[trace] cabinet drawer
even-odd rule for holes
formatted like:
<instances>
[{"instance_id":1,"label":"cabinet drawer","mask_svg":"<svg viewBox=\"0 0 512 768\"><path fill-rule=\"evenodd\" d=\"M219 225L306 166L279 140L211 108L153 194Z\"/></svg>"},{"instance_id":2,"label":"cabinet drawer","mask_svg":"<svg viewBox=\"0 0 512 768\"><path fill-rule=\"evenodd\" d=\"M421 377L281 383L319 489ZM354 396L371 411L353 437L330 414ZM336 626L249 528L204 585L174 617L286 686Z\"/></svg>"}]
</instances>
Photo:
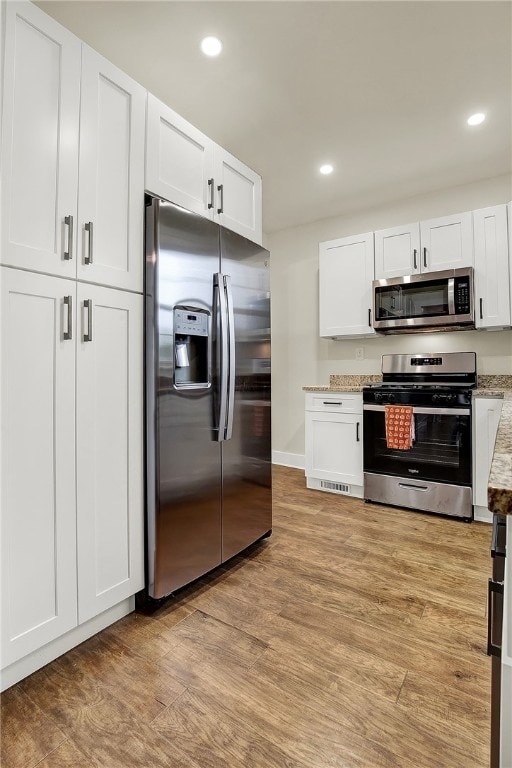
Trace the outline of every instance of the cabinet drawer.
<instances>
[{"instance_id":1,"label":"cabinet drawer","mask_svg":"<svg viewBox=\"0 0 512 768\"><path fill-rule=\"evenodd\" d=\"M348 393L344 392L334 393L318 392L320 393L308 393L306 396L306 411L317 411L331 413L339 412L340 413L353 413L362 414L363 409L362 402L362 393Z\"/></svg>"}]
</instances>

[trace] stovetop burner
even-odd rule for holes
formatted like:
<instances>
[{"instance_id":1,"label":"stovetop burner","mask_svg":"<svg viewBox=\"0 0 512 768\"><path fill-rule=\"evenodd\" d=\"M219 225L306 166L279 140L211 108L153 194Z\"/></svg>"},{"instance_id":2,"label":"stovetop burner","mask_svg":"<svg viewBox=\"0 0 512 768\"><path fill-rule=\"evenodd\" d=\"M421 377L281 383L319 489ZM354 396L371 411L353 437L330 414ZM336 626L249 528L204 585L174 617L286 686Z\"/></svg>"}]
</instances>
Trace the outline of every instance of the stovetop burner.
<instances>
[{"instance_id":1,"label":"stovetop burner","mask_svg":"<svg viewBox=\"0 0 512 768\"><path fill-rule=\"evenodd\" d=\"M383 355L382 360L382 369L383 381L371 384L363 388L363 403L375 406L398 404L441 408L466 407L471 405L472 395L472 388L476 386L476 354L463 352L459 353L417 354Z\"/></svg>"},{"instance_id":2,"label":"stovetop burner","mask_svg":"<svg viewBox=\"0 0 512 768\"><path fill-rule=\"evenodd\" d=\"M448 391L466 389L470 389L477 385L464 383L459 384L453 383L447 383L443 384L439 383L423 383L419 384L413 383L408 383L380 382L367 385L362 389L383 390L399 390L403 391L416 390L425 390L429 391L434 390L443 390Z\"/></svg>"}]
</instances>

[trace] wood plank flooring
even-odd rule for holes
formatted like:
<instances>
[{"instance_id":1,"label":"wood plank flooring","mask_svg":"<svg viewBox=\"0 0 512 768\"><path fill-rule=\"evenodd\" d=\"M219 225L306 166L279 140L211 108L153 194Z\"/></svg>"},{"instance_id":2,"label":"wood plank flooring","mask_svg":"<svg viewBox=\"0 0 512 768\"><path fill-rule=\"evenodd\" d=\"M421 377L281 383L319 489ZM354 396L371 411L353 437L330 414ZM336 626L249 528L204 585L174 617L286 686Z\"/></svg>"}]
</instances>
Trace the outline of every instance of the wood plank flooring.
<instances>
[{"instance_id":1,"label":"wood plank flooring","mask_svg":"<svg viewBox=\"0 0 512 768\"><path fill-rule=\"evenodd\" d=\"M372 505L350 498L306 490L303 472L279 467L274 471L274 525L272 537L185 591L153 615L132 614L2 694L1 758L4 768L276 768L484 768L488 767L490 662L486 655L486 587L490 566L490 527Z\"/></svg>"}]
</instances>

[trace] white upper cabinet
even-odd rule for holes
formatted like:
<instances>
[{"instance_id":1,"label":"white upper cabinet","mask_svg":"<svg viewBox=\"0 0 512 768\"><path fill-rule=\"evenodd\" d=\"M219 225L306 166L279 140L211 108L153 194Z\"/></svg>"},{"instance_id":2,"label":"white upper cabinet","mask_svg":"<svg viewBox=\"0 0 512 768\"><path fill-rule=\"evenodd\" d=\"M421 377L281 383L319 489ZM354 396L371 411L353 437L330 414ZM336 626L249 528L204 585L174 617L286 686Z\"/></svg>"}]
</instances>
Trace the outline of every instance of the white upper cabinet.
<instances>
[{"instance_id":1,"label":"white upper cabinet","mask_svg":"<svg viewBox=\"0 0 512 768\"><path fill-rule=\"evenodd\" d=\"M213 142L192 125L154 96L148 93L147 102L146 167L145 186L147 191L196 213L213 218L213 213L215 201L213 171Z\"/></svg>"},{"instance_id":2,"label":"white upper cabinet","mask_svg":"<svg viewBox=\"0 0 512 768\"><path fill-rule=\"evenodd\" d=\"M215 211L218 217L218 222L224 226L259 244L262 242L262 182L261 177L232 155L218 146L215 146L214 159L214 174L216 197Z\"/></svg>"},{"instance_id":3,"label":"white upper cabinet","mask_svg":"<svg viewBox=\"0 0 512 768\"><path fill-rule=\"evenodd\" d=\"M373 336L375 332L372 326L372 284L374 268L374 247L373 232L325 242L319 244L319 321L321 337Z\"/></svg>"},{"instance_id":4,"label":"white upper cabinet","mask_svg":"<svg viewBox=\"0 0 512 768\"><path fill-rule=\"evenodd\" d=\"M415 274L420 271L420 235L418 222L375 232L375 279L400 277L404 275Z\"/></svg>"},{"instance_id":5,"label":"white upper cabinet","mask_svg":"<svg viewBox=\"0 0 512 768\"><path fill-rule=\"evenodd\" d=\"M77 625L76 567L75 460L75 335L74 310L75 282L17 269L0 267L2 352L1 367L1 552L2 617L1 628L2 669Z\"/></svg>"},{"instance_id":6,"label":"white upper cabinet","mask_svg":"<svg viewBox=\"0 0 512 768\"><path fill-rule=\"evenodd\" d=\"M6 6L6 35L2 135L2 172L3 178L1 263L72 278L76 272L75 242L77 203L80 73L80 41L31 3L8 2Z\"/></svg>"},{"instance_id":7,"label":"white upper cabinet","mask_svg":"<svg viewBox=\"0 0 512 768\"><path fill-rule=\"evenodd\" d=\"M145 96L146 90L86 45L83 45L82 56L79 164L77 275L79 279L135 291L142 291L143 244Z\"/></svg>"},{"instance_id":8,"label":"white upper cabinet","mask_svg":"<svg viewBox=\"0 0 512 768\"><path fill-rule=\"evenodd\" d=\"M472 212L428 220L375 232L375 279L384 279L413 274L452 269L473 265L473 243Z\"/></svg>"},{"instance_id":9,"label":"white upper cabinet","mask_svg":"<svg viewBox=\"0 0 512 768\"><path fill-rule=\"evenodd\" d=\"M144 584L143 527L142 392L143 352L143 297L137 294L91 285L79 284L77 299L77 417L77 531L78 553L78 600L79 622L84 622L140 590Z\"/></svg>"},{"instance_id":10,"label":"white upper cabinet","mask_svg":"<svg viewBox=\"0 0 512 768\"><path fill-rule=\"evenodd\" d=\"M439 271L464 267L474 266L473 248L472 212L463 213L424 221L420 222L421 258L421 272Z\"/></svg>"},{"instance_id":11,"label":"white upper cabinet","mask_svg":"<svg viewBox=\"0 0 512 768\"><path fill-rule=\"evenodd\" d=\"M2 166L4 170L2 206L2 263L34 271L95 282L142 292L145 98L144 89L88 47L70 33L30 3L7 3L6 48L4 81L5 85L2 143Z\"/></svg>"},{"instance_id":12,"label":"white upper cabinet","mask_svg":"<svg viewBox=\"0 0 512 768\"><path fill-rule=\"evenodd\" d=\"M478 210L473 212L475 261L475 315L477 328L497 328L510 326L511 319L509 279L509 248L507 232L507 207L505 204Z\"/></svg>"},{"instance_id":13,"label":"white upper cabinet","mask_svg":"<svg viewBox=\"0 0 512 768\"><path fill-rule=\"evenodd\" d=\"M145 188L149 192L215 221L260 245L262 241L262 186L261 177L240 161L214 142L179 115L151 94L147 96L146 162Z\"/></svg>"}]
</instances>

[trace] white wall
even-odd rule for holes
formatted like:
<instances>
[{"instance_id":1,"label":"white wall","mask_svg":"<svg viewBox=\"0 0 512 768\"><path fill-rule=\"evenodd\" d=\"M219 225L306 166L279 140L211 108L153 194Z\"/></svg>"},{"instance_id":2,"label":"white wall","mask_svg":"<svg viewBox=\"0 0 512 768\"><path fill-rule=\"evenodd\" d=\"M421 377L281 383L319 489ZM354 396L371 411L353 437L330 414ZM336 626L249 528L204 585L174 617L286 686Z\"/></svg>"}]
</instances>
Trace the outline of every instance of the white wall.
<instances>
[{"instance_id":1,"label":"white wall","mask_svg":"<svg viewBox=\"0 0 512 768\"><path fill-rule=\"evenodd\" d=\"M273 451L304 455L304 385L328 384L330 373L380 373L381 354L396 352L476 351L479 372L488 374L501 373L512 374L512 331L482 332L473 331L386 337L340 341L320 339L318 328L318 244L322 241L506 202L512 198L512 179L509 174L477 183L426 194L355 214L322 220L307 225L268 234L265 245L271 250L273 446ZM364 360L355 360L355 349L364 347Z\"/></svg>"}]
</instances>

